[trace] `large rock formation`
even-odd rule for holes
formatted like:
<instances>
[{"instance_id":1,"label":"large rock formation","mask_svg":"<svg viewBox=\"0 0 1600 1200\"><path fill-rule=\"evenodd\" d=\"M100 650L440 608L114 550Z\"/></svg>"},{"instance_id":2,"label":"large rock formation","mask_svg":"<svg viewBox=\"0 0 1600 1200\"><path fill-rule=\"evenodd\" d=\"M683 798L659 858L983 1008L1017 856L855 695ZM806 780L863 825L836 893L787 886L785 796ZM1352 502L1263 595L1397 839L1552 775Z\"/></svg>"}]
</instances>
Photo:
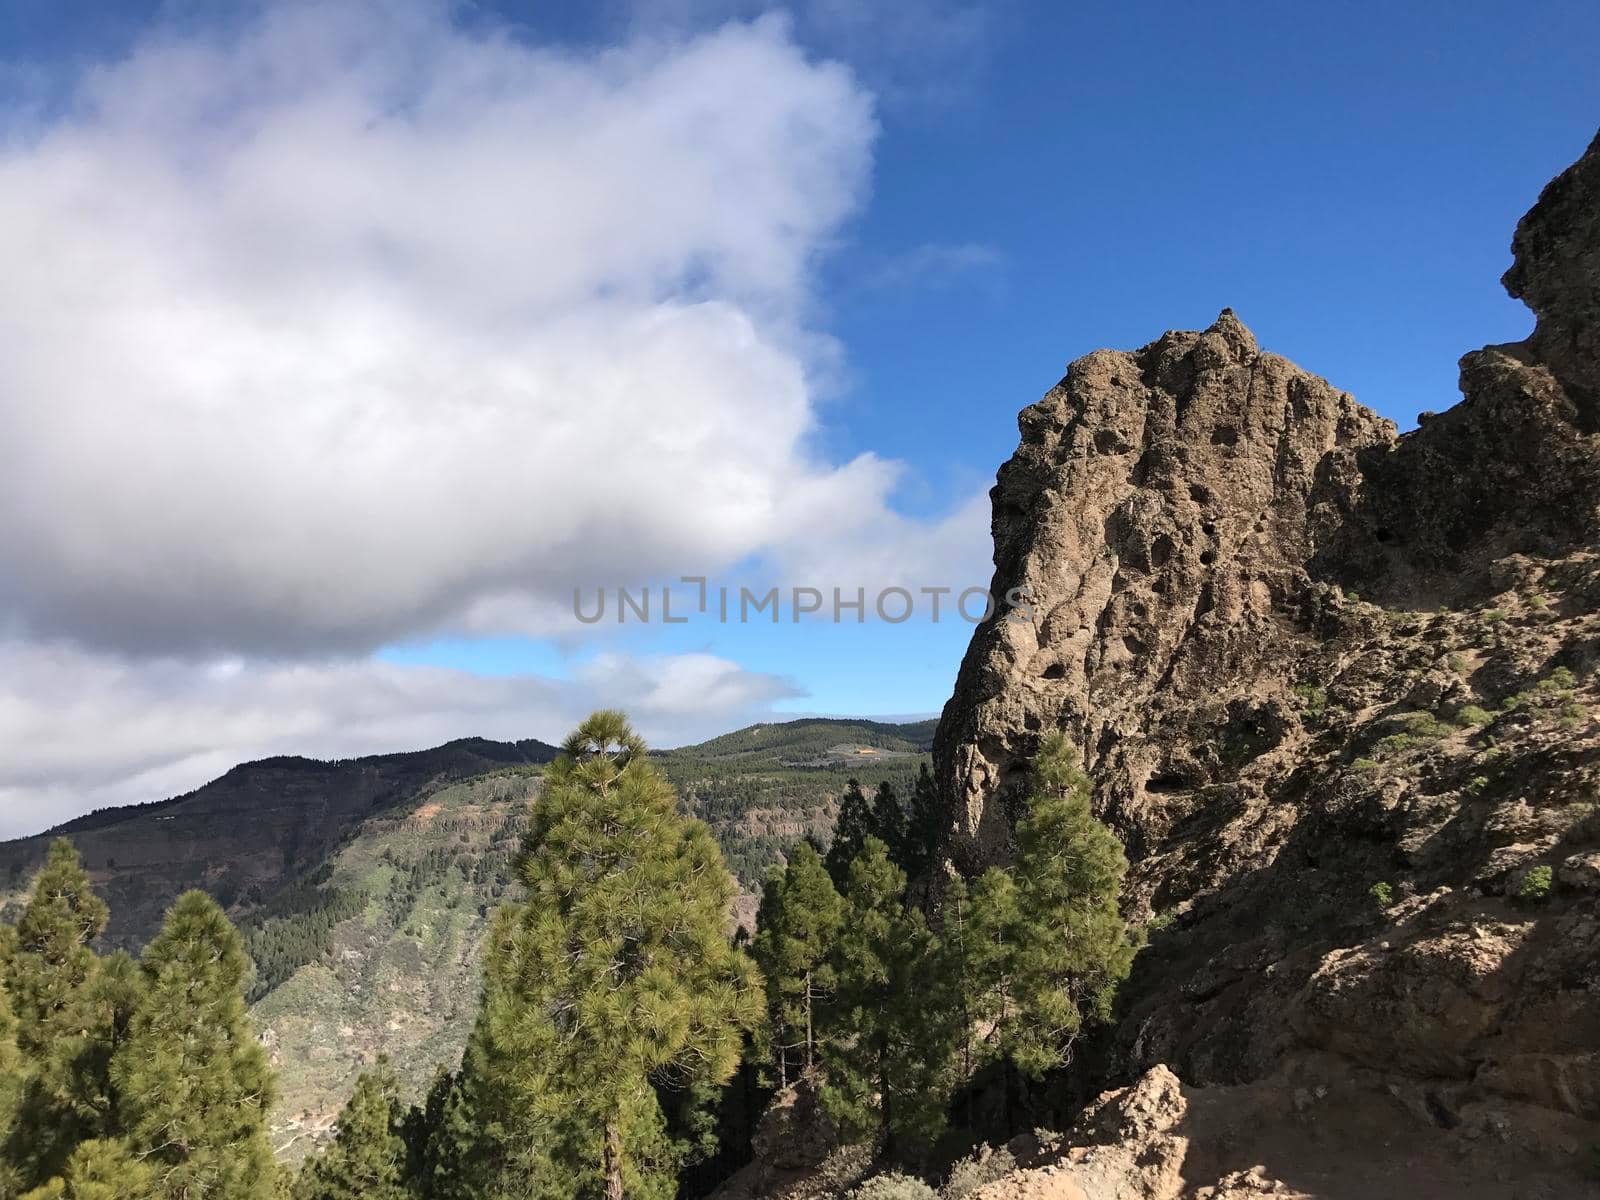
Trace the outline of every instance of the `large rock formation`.
<instances>
[{"instance_id":1,"label":"large rock formation","mask_svg":"<svg viewBox=\"0 0 1600 1200\"><path fill-rule=\"evenodd\" d=\"M1094 780L1097 811L1125 839L1131 858L1127 911L1154 924L1108 1044L1110 1070L1129 1078L1164 1061L1188 1084L1247 1084L1296 1070L1369 1070L1443 1137L1512 1142L1573 1172L1600 1130L1600 723L1600 332L1600 141L1550 185L1517 229L1506 284L1538 317L1529 339L1462 358L1462 403L1404 435L1326 382L1261 349L1230 310L1203 333L1169 333L1139 351L1090 353L1020 418L1021 444L994 487L995 594L1021 589L1033 616L1002 611L975 632L934 749L953 862L967 872L1007 858L1019 786L1043 731L1066 730Z\"/></svg>"}]
</instances>

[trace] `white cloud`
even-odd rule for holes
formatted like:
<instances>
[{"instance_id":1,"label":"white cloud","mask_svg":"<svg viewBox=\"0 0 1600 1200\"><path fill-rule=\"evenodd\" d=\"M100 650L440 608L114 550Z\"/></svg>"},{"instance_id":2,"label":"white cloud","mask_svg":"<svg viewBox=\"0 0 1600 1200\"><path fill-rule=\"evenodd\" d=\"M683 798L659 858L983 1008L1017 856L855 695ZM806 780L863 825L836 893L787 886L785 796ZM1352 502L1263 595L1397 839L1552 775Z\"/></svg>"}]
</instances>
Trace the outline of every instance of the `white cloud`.
<instances>
[{"instance_id":1,"label":"white cloud","mask_svg":"<svg viewBox=\"0 0 1600 1200\"><path fill-rule=\"evenodd\" d=\"M451 26L441 4L319 5L280 5L243 30L154 40L82 79L65 117L23 131L0 148L0 478L0 609L23 629L123 650L302 652L357 649L493 611L495 601L564 602L574 584L633 580L721 565L827 531L795 523L793 497L894 522L887 500L896 469L870 456L836 467L810 455L810 266L863 195L874 128L870 99L843 67L809 61L771 18L682 41L648 40L581 58Z\"/></svg>"},{"instance_id":2,"label":"white cloud","mask_svg":"<svg viewBox=\"0 0 1600 1200\"><path fill-rule=\"evenodd\" d=\"M589 711L602 706L625 707L646 737L657 745L683 744L769 717L773 701L803 695L791 680L749 672L726 660L703 654L635 658L607 653L586 664L568 681L531 675L489 676L361 659L300 664L221 659L201 667L177 660L124 660L63 646L0 642L0 806L0 839L30 833L92 809L165 798L192 789L242 761L284 753L330 758L428 747L461 736L557 741Z\"/></svg>"},{"instance_id":3,"label":"white cloud","mask_svg":"<svg viewBox=\"0 0 1600 1200\"><path fill-rule=\"evenodd\" d=\"M800 584L969 584L987 549L981 497L954 505L947 520L908 520L889 502L903 467L873 454L837 464L814 453L816 379L833 369L840 351L815 325L814 269L866 195L875 127L872 96L849 69L807 56L784 20L760 19L690 36L639 30L621 47L583 52L535 47L483 21L458 27L445 0L344 4L287 0L237 24L173 27L147 35L121 60L47 82L48 102L0 112L0 747L0 837L103 806L173 795L263 753L342 755L424 746L458 735L557 737L592 705L624 703L656 741L688 741L761 717L795 685L704 654L646 659L603 653L567 681L400 666L362 657L384 643L443 632L584 634L570 618L571 592L759 564Z\"/></svg>"}]
</instances>

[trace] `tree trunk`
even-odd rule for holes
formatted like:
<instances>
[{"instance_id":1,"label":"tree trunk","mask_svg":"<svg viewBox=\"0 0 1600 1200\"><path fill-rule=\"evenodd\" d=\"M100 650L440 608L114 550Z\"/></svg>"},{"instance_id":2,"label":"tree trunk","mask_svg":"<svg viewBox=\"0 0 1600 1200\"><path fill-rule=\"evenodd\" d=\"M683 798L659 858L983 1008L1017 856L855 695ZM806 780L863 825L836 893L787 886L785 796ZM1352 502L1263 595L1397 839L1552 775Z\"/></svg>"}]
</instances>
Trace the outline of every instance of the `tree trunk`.
<instances>
[{"instance_id":1,"label":"tree trunk","mask_svg":"<svg viewBox=\"0 0 1600 1200\"><path fill-rule=\"evenodd\" d=\"M623 1148L621 1131L615 1119L607 1121L605 1128L604 1157L605 1188L606 1200L624 1200L623 1175Z\"/></svg>"},{"instance_id":2,"label":"tree trunk","mask_svg":"<svg viewBox=\"0 0 1600 1200\"><path fill-rule=\"evenodd\" d=\"M806 1068L809 1072L814 1066L813 1002L811 978L811 973L808 969L805 976L806 1039Z\"/></svg>"}]
</instances>

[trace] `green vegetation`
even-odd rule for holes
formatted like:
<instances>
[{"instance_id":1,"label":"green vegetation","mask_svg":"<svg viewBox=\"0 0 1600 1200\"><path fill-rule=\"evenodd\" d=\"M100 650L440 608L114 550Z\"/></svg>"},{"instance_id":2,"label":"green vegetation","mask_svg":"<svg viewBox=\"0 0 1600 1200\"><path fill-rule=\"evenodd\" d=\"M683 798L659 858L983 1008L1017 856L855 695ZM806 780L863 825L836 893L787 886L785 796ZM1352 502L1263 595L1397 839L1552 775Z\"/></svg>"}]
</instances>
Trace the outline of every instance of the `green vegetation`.
<instances>
[{"instance_id":1,"label":"green vegetation","mask_svg":"<svg viewBox=\"0 0 1600 1200\"><path fill-rule=\"evenodd\" d=\"M189 892L176 902L160 935L146 948L140 963L145 985L144 997L134 1012L125 1047L115 1056L113 1072L124 1134L135 1156L157 1171L155 1195L176 1200L205 1196L268 1200L276 1193L277 1173L266 1131L274 1084L268 1064L245 1015L244 986L250 966L242 939L215 902L201 892Z\"/></svg>"},{"instance_id":2,"label":"green vegetation","mask_svg":"<svg viewBox=\"0 0 1600 1200\"><path fill-rule=\"evenodd\" d=\"M1393 905L1393 889L1391 884L1386 881L1380 881L1373 884L1369 890L1369 894L1378 910L1385 910Z\"/></svg>"},{"instance_id":3,"label":"green vegetation","mask_svg":"<svg viewBox=\"0 0 1600 1200\"><path fill-rule=\"evenodd\" d=\"M5 992L14 998L13 1032L14 1042L0 1042L0 1055L11 1060L8 1108L12 1110L0 1177L7 1195L24 1194L25 1200L96 1198L123 1200L275 1200L281 1180L265 1135L272 1077L245 1015L243 988L249 968L241 937L211 899L197 892L181 897L136 967L124 954L101 960L88 945L104 929L108 909L93 893L72 844L58 839L35 883L4 965Z\"/></svg>"},{"instance_id":4,"label":"green vegetation","mask_svg":"<svg viewBox=\"0 0 1600 1200\"><path fill-rule=\"evenodd\" d=\"M955 1043L953 1008L940 1002L937 941L918 910L904 908L905 875L889 858L887 845L871 835L850 867L844 898L844 917L836 948L837 994L824 1042L823 1058L827 1079L824 1096L831 1114L847 1134L874 1135L888 1156L917 1151L929 1146L942 1130L947 1086L943 1075Z\"/></svg>"},{"instance_id":5,"label":"green vegetation","mask_svg":"<svg viewBox=\"0 0 1600 1200\"><path fill-rule=\"evenodd\" d=\"M967 1195L1017 1169L1017 1160L1005 1146L980 1152L959 1161L950 1168L944 1185L940 1190L940 1200L963 1200Z\"/></svg>"},{"instance_id":6,"label":"green vegetation","mask_svg":"<svg viewBox=\"0 0 1600 1200\"><path fill-rule=\"evenodd\" d=\"M1525 874L1516 894L1516 899L1527 904L1542 904L1549 899L1554 881L1553 869L1546 864L1532 868Z\"/></svg>"},{"instance_id":7,"label":"green vegetation","mask_svg":"<svg viewBox=\"0 0 1600 1200\"><path fill-rule=\"evenodd\" d=\"M529 1174L602 1186L606 1196L674 1194L677 1161L662 1141L663 1117L653 1083L684 1089L701 1080L720 1087L738 1068L743 1040L762 1020L761 982L747 956L732 946L724 931L735 888L706 826L677 814L675 794L620 713L601 710L585 721L565 742L563 757L550 769L515 871L528 897L499 911L488 954L481 1030L487 1051L487 1082L522 1120L547 1159Z\"/></svg>"},{"instance_id":8,"label":"green vegetation","mask_svg":"<svg viewBox=\"0 0 1600 1200\"><path fill-rule=\"evenodd\" d=\"M408 1178L408 1153L404 1136L404 1111L399 1101L398 1081L386 1061L380 1061L376 1070L362 1075L351 1099L340 1116L336 1138L332 1146L302 1171L293 1190L293 1200L413 1200L415 1193Z\"/></svg>"},{"instance_id":9,"label":"green vegetation","mask_svg":"<svg viewBox=\"0 0 1600 1200\"><path fill-rule=\"evenodd\" d=\"M788 1085L790 1059L796 1055L800 1066L810 1071L815 1065L818 1010L832 997L837 977L832 959L845 915L844 905L813 845L801 842L784 870L773 869L763 893L753 951L766 983L774 1054L780 1086Z\"/></svg>"},{"instance_id":10,"label":"green vegetation","mask_svg":"<svg viewBox=\"0 0 1600 1200\"><path fill-rule=\"evenodd\" d=\"M1492 722L1494 716L1483 708L1476 705L1466 705L1459 710L1456 715L1457 722L1461 725L1469 727L1476 727L1486 725Z\"/></svg>"},{"instance_id":11,"label":"green vegetation","mask_svg":"<svg viewBox=\"0 0 1600 1200\"><path fill-rule=\"evenodd\" d=\"M655 754L655 760L678 791L686 812L706 822L717 838L729 867L746 890L758 891L769 867L782 861L791 846L807 835L827 841L833 832L834 801L842 801L851 779L890 783L898 796L913 796L920 771L926 768L936 721L899 725L867 721L813 720L758 725L693 746Z\"/></svg>"},{"instance_id":12,"label":"green vegetation","mask_svg":"<svg viewBox=\"0 0 1600 1200\"><path fill-rule=\"evenodd\" d=\"M802 840L767 878L750 955L728 922L737 889L708 826L684 814L661 768L617 712L599 712L572 734L529 813L527 777L499 774L434 790L423 805L378 814L329 861L268 903L249 938L286 978L257 1004L276 1046L309 1046L302 1026L349 1013L356 993L363 1023L419 1008L386 1009L398 987L473 949L486 926L483 988L458 1070L436 1070L422 1104L406 1109L407 1078L383 1060L359 1074L331 1142L290 1181L267 1140L268 1111L279 1088L245 1006L252 970L246 939L204 893L181 895L139 960L92 951L109 918L69 842L54 845L15 930L0 928L0 1199L21 1200L668 1200L686 1186L685 1165L725 1150L735 1162L767 1091L757 1080L772 1064L781 1082L806 1074L841 1130L861 1143L855 1181L868 1161L924 1169L962 1091L1004 1078L1007 1125L1017 1125L1029 1087L1067 1062L1085 1027L1104 1018L1143 938L1119 916L1119 892L1127 864L1120 842L1092 816L1088 783L1063 738L1047 736L1030 767L1013 868L944 881L942 929L931 929L921 907L934 885L935 799L929 772L852 795L831 860L853 847L839 891L818 846ZM925 1183L890 1171L857 1187L876 1200L934 1195ZM445 1002L471 1007L471 998L438 997L435 1031L450 1023ZM363 1056L360 1033L340 1030L351 1063ZM424 1037L416 1059L455 1061Z\"/></svg>"},{"instance_id":13,"label":"green vegetation","mask_svg":"<svg viewBox=\"0 0 1600 1200\"><path fill-rule=\"evenodd\" d=\"M871 1178L849 1192L849 1200L938 1200L938 1194L929 1186L917 1178L895 1172L891 1172Z\"/></svg>"}]
</instances>

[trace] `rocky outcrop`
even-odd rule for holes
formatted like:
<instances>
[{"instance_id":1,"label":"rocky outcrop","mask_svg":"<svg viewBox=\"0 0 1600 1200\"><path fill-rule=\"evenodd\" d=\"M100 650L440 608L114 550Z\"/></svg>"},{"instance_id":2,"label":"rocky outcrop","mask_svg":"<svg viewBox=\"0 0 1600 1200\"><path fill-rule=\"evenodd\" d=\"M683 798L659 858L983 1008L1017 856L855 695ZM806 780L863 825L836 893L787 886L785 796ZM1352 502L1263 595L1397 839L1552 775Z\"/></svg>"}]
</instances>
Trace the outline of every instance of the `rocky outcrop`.
<instances>
[{"instance_id":1,"label":"rocky outcrop","mask_svg":"<svg viewBox=\"0 0 1600 1200\"><path fill-rule=\"evenodd\" d=\"M994 487L995 595L1018 589L1032 612L1001 611L976 631L935 743L949 858L966 872L1008 859L1017 795L1042 732L1067 731L1095 782L1096 809L1129 846L1128 914L1153 922L1101 1069L1128 1079L1165 1062L1188 1084L1267 1086L1305 1056L1357 1071L1375 1094L1415 1097L1411 1111L1441 1139L1513 1145L1575 1178L1600 1118L1600 678L1600 139L1553 183L1517 228L1506 285L1538 318L1526 342L1477 350L1461 360L1462 403L1403 436L1336 387L1264 351L1230 310L1202 333L1169 333L1136 352L1098 351L1074 362L1062 382L1020 416L1021 444Z\"/></svg>"}]
</instances>

